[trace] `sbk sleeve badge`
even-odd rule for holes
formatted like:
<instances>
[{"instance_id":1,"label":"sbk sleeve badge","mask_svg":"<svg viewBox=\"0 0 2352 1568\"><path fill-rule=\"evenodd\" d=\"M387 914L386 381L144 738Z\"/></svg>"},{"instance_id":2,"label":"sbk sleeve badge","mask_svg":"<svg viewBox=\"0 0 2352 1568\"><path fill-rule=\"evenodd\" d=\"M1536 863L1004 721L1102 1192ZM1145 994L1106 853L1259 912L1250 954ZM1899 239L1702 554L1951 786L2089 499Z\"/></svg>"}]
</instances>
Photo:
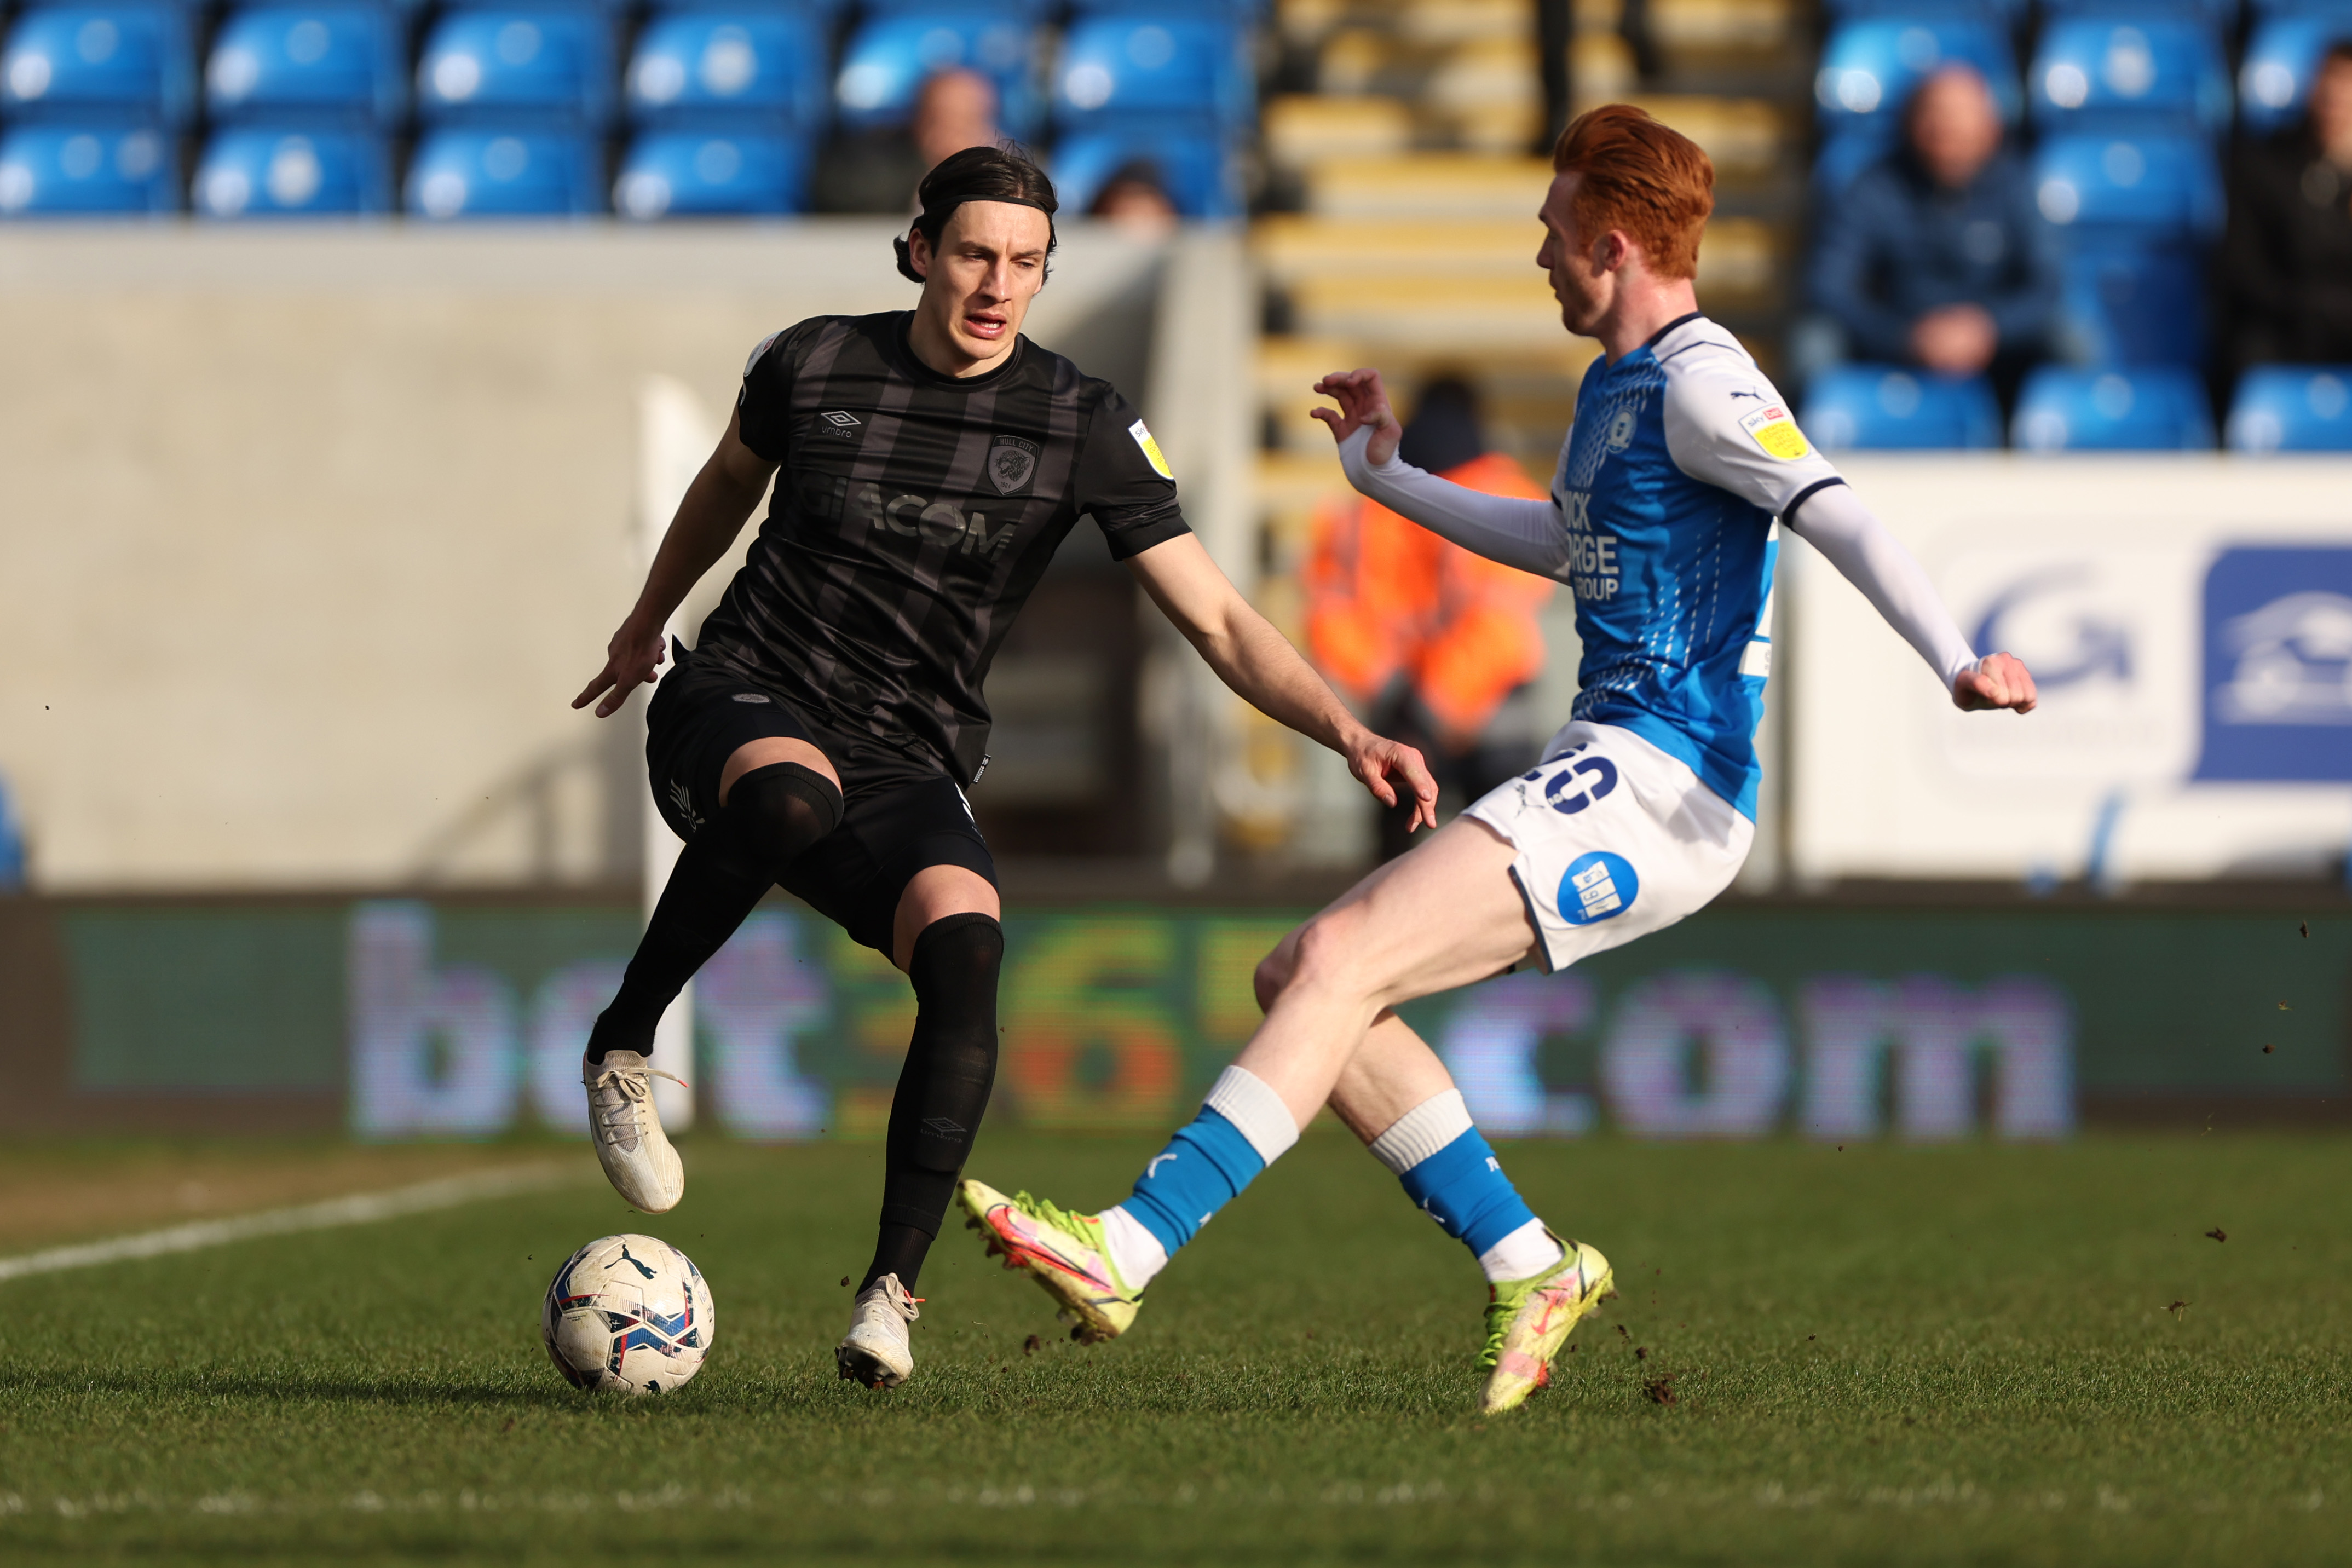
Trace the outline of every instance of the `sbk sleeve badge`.
<instances>
[{"instance_id":1,"label":"sbk sleeve badge","mask_svg":"<svg viewBox=\"0 0 2352 1568\"><path fill-rule=\"evenodd\" d=\"M1785 405L1769 404L1740 418L1739 425L1767 455L1781 461L1793 461L1810 456L1811 449Z\"/></svg>"},{"instance_id":2,"label":"sbk sleeve badge","mask_svg":"<svg viewBox=\"0 0 2352 1568\"><path fill-rule=\"evenodd\" d=\"M1158 444L1143 421L1139 419L1129 427L1129 433L1146 457L1153 469L1162 478L1173 481L1172 472Z\"/></svg>"}]
</instances>

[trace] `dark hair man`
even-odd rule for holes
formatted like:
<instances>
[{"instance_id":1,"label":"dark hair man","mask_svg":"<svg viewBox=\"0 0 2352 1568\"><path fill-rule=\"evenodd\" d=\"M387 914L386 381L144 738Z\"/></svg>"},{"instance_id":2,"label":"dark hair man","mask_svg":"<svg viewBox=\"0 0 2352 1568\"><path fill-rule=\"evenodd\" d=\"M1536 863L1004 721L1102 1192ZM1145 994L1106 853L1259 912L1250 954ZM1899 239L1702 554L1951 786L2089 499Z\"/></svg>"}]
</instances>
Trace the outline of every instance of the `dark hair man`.
<instances>
[{"instance_id":1,"label":"dark hair man","mask_svg":"<svg viewBox=\"0 0 2352 1568\"><path fill-rule=\"evenodd\" d=\"M617 995L594 1026L583 1065L597 1154L621 1195L644 1212L665 1212L682 1196L683 1173L653 1110L646 1053L666 1006L773 885L781 885L908 973L919 1010L888 1123L880 1234L837 1359L843 1377L890 1387L909 1374L910 1293L987 1103L996 1060L995 992L1003 946L993 863L961 793L982 772L991 721L981 691L993 655L1062 539L1089 514L1153 599L1231 687L1270 716L1339 752L1382 805L1394 804L1399 780L1433 826L1434 785L1415 752L1370 733L1223 576L1184 523L1168 467L1144 423L1116 390L1019 335L1053 251L1055 197L1045 175L1018 152L978 147L950 156L922 183L922 212L898 247L899 270L924 288L913 311L811 319L770 338L753 352L730 426L682 500L635 605L612 639L605 666L575 701L608 717L662 662L665 621L730 543L775 474L774 500L744 568L651 700L646 757L664 818L688 841Z\"/></svg>"},{"instance_id":2,"label":"dark hair man","mask_svg":"<svg viewBox=\"0 0 2352 1568\"><path fill-rule=\"evenodd\" d=\"M1769 658L1769 595L1781 521L1819 547L1926 658L1957 707L2031 710L2034 688L2022 664L2005 653L1977 660L1917 564L1803 439L1778 394L1735 339L1696 310L1693 282L1714 173L1698 147L1636 108L1612 104L1579 117L1558 141L1538 253L1569 331L1600 340L1547 500L1473 491L1400 460L1401 428L1375 370L1334 373L1316 385L1352 485L1465 549L1570 584L1584 652L1574 710L1533 769L1494 790L1412 852L1386 864L1276 946L1255 975L1265 1018L1190 1124L1145 1169L1126 1203L1092 1215L966 1180L959 1198L1011 1267L1025 1268L1098 1339L1131 1326L1146 1283L1328 1103L1431 1216L1468 1247L1488 1281L1484 1410L1511 1410L1542 1384L1570 1329L1610 1291L1613 1271L1598 1248L1551 1231L1516 1191L1440 1059L1393 1011L1398 1005L1533 963L1549 973L1673 924L1728 885L1751 843L1759 767L1752 742Z\"/></svg>"},{"instance_id":3,"label":"dark hair man","mask_svg":"<svg viewBox=\"0 0 2352 1568\"><path fill-rule=\"evenodd\" d=\"M2231 315L2226 367L2233 374L2263 363L2344 363L2352 361L2352 37L2326 47L2314 73L2305 124L2242 150L2233 167L2221 268Z\"/></svg>"}]
</instances>

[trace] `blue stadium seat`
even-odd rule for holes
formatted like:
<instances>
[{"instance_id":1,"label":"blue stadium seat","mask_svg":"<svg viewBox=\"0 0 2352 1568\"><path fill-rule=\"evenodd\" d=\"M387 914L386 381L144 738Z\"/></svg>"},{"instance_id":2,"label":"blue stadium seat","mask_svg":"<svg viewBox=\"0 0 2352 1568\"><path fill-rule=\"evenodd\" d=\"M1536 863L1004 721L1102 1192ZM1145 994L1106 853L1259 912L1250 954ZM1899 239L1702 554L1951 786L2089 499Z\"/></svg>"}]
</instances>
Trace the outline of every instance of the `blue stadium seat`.
<instances>
[{"instance_id":1,"label":"blue stadium seat","mask_svg":"<svg viewBox=\"0 0 2352 1568\"><path fill-rule=\"evenodd\" d=\"M2227 27L2236 20L2240 0L2042 0L2042 8L2046 20L2091 16L2142 22L2160 18L2183 18L2205 23L2219 29Z\"/></svg>"},{"instance_id":2,"label":"blue stadium seat","mask_svg":"<svg viewBox=\"0 0 2352 1568\"><path fill-rule=\"evenodd\" d=\"M1893 125L1845 125L1825 138L1813 165L1812 184L1816 200L1833 199L1864 170L1885 155L1896 143Z\"/></svg>"},{"instance_id":3,"label":"blue stadium seat","mask_svg":"<svg viewBox=\"0 0 2352 1568\"><path fill-rule=\"evenodd\" d=\"M2254 367L2240 382L2226 425L2226 444L2231 449L2243 452L2352 452L2352 365L2313 367L2275 365Z\"/></svg>"},{"instance_id":4,"label":"blue stadium seat","mask_svg":"<svg viewBox=\"0 0 2352 1568\"><path fill-rule=\"evenodd\" d=\"M1836 23L1824 44L1815 81L1816 102L1822 129L1836 135L1850 127L1871 126L1891 138L1893 126L1917 83L1937 68L1954 62L1973 65L1985 76L2006 119L2014 123L2021 103L2016 70L2005 21L1946 14L1936 16L1855 18Z\"/></svg>"},{"instance_id":5,"label":"blue stadium seat","mask_svg":"<svg viewBox=\"0 0 2352 1568\"><path fill-rule=\"evenodd\" d=\"M189 18L173 5L130 4L36 5L20 13L0 56L0 110L16 122L63 117L87 122L96 116L173 127L185 123L193 109L194 90Z\"/></svg>"},{"instance_id":6,"label":"blue stadium seat","mask_svg":"<svg viewBox=\"0 0 2352 1568\"><path fill-rule=\"evenodd\" d=\"M2199 136L2060 136L2045 142L2036 157L2036 195L2040 209L2065 236L2064 305L2070 318L2087 336L2095 361L2116 364L2193 364L2203 357L2206 311L2205 247L2221 225L2223 195L2210 145Z\"/></svg>"},{"instance_id":7,"label":"blue stadium seat","mask_svg":"<svg viewBox=\"0 0 2352 1568\"><path fill-rule=\"evenodd\" d=\"M913 14L926 15L961 14L996 19L1014 19L1034 25L1044 21L1059 9L1057 0L866 0L859 9L869 17Z\"/></svg>"},{"instance_id":8,"label":"blue stadium seat","mask_svg":"<svg viewBox=\"0 0 2352 1568\"><path fill-rule=\"evenodd\" d=\"M1939 20L1966 16L1985 16L2008 24L2025 10L2028 0L1826 0L1823 8L1832 17L1924 17Z\"/></svg>"},{"instance_id":9,"label":"blue stadium seat","mask_svg":"<svg viewBox=\"0 0 2352 1568\"><path fill-rule=\"evenodd\" d=\"M1174 17L1202 17L1224 21L1232 25L1247 27L1262 25L1270 7L1267 0L1073 0L1071 7L1074 16L1144 16L1160 19Z\"/></svg>"},{"instance_id":10,"label":"blue stadium seat","mask_svg":"<svg viewBox=\"0 0 2352 1568\"><path fill-rule=\"evenodd\" d=\"M2218 232L2223 212L2221 185L2210 146L2201 138L2185 135L2120 136L2077 135L2045 140L2035 159L2037 202L2045 217L2064 227L2108 226L2165 235Z\"/></svg>"},{"instance_id":11,"label":"blue stadium seat","mask_svg":"<svg viewBox=\"0 0 2352 1568\"><path fill-rule=\"evenodd\" d=\"M412 157L403 204L410 214L436 219L565 216L603 211L603 150L595 138L541 132L443 127L421 136Z\"/></svg>"},{"instance_id":12,"label":"blue stadium seat","mask_svg":"<svg viewBox=\"0 0 2352 1568\"><path fill-rule=\"evenodd\" d=\"M2245 130L2257 134L2272 133L2300 120L2319 58L2331 42L2352 37L2352 3L2333 13L2276 15L2259 19L2249 37L2239 74L2240 116Z\"/></svg>"},{"instance_id":13,"label":"blue stadium seat","mask_svg":"<svg viewBox=\"0 0 2352 1568\"><path fill-rule=\"evenodd\" d=\"M610 19L593 10L499 9L446 11L427 35L416 71L418 117L427 124L533 126L552 130L600 130L610 121L614 102Z\"/></svg>"},{"instance_id":14,"label":"blue stadium seat","mask_svg":"<svg viewBox=\"0 0 2352 1568\"><path fill-rule=\"evenodd\" d=\"M2171 18L2121 20L2069 16L2047 24L2029 79L2033 120L2046 132L2115 130L2220 130L2230 121L2231 97L2227 69L2218 37L2202 19Z\"/></svg>"},{"instance_id":15,"label":"blue stadium seat","mask_svg":"<svg viewBox=\"0 0 2352 1568\"><path fill-rule=\"evenodd\" d=\"M1881 450L1993 449L2000 445L2000 416L1990 384L1982 378L1951 378L1893 367L1857 364L1843 366L1817 376L1809 389L1800 424L1813 443L1827 451Z\"/></svg>"},{"instance_id":16,"label":"blue stadium seat","mask_svg":"<svg viewBox=\"0 0 2352 1568\"><path fill-rule=\"evenodd\" d=\"M1202 17L1099 16L1076 18L1064 36L1054 94L1056 122L1065 129L1078 130L1144 121L1237 131L1254 123L1256 89L1244 32L1225 22Z\"/></svg>"},{"instance_id":17,"label":"blue stadium seat","mask_svg":"<svg viewBox=\"0 0 2352 1568\"><path fill-rule=\"evenodd\" d=\"M388 158L384 141L370 132L326 130L276 131L257 126L220 131L206 144L192 184L192 205L198 215L214 218L246 219L382 213L389 209Z\"/></svg>"},{"instance_id":18,"label":"blue stadium seat","mask_svg":"<svg viewBox=\"0 0 2352 1568\"><path fill-rule=\"evenodd\" d=\"M1000 100L1000 124L1013 136L1033 136L1043 120L1036 83L1038 43L1035 29L1025 21L989 14L927 11L871 16L859 26L844 48L834 91L838 116L845 127L861 129L903 123L923 80L939 70L960 67L977 70L995 82Z\"/></svg>"},{"instance_id":19,"label":"blue stadium seat","mask_svg":"<svg viewBox=\"0 0 2352 1568\"><path fill-rule=\"evenodd\" d=\"M804 208L811 156L809 141L803 135L655 130L639 135L630 146L614 187L614 208L622 216L639 219L725 216L782 216Z\"/></svg>"},{"instance_id":20,"label":"blue stadium seat","mask_svg":"<svg viewBox=\"0 0 2352 1568\"><path fill-rule=\"evenodd\" d=\"M2198 375L2185 369L2171 367L2098 370L2045 365L2028 374L2011 428L2014 446L2034 451L2149 451L2211 448L2214 439L2206 394Z\"/></svg>"},{"instance_id":21,"label":"blue stadium seat","mask_svg":"<svg viewBox=\"0 0 2352 1568\"><path fill-rule=\"evenodd\" d=\"M1233 218L1245 213L1235 155L1229 143L1212 132L1108 131L1074 132L1059 139L1051 159L1051 172L1065 214L1084 213L1113 174L1131 161L1149 160L1179 213L1188 218Z\"/></svg>"},{"instance_id":22,"label":"blue stadium seat","mask_svg":"<svg viewBox=\"0 0 2352 1568\"><path fill-rule=\"evenodd\" d=\"M625 80L630 118L639 125L717 125L724 122L761 121L773 129L817 129L825 118L827 47L824 37L812 18L787 13L696 12L656 16L640 34Z\"/></svg>"},{"instance_id":23,"label":"blue stadium seat","mask_svg":"<svg viewBox=\"0 0 2352 1568\"><path fill-rule=\"evenodd\" d=\"M178 210L179 183L168 140L154 129L41 124L13 127L0 137L0 218L163 214Z\"/></svg>"},{"instance_id":24,"label":"blue stadium seat","mask_svg":"<svg viewBox=\"0 0 2352 1568\"><path fill-rule=\"evenodd\" d=\"M391 13L372 5L327 4L309 5L259 5L231 13L216 35L205 72L207 110L217 122L367 126L392 126L405 106L404 55L398 21Z\"/></svg>"}]
</instances>

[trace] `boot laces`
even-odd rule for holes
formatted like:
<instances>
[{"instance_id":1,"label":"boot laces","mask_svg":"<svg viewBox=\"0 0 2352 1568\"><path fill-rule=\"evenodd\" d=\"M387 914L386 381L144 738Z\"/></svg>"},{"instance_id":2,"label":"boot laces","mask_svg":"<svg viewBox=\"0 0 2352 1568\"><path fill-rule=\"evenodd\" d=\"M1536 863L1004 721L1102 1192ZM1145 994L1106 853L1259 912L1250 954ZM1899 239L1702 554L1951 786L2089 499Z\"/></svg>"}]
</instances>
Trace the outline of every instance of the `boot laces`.
<instances>
[{"instance_id":1,"label":"boot laces","mask_svg":"<svg viewBox=\"0 0 2352 1568\"><path fill-rule=\"evenodd\" d=\"M629 1148L637 1141L651 1106L651 1079L657 1076L688 1088L687 1080L660 1068L648 1067L636 1069L608 1068L599 1073L593 1083L592 1103L604 1140Z\"/></svg>"}]
</instances>

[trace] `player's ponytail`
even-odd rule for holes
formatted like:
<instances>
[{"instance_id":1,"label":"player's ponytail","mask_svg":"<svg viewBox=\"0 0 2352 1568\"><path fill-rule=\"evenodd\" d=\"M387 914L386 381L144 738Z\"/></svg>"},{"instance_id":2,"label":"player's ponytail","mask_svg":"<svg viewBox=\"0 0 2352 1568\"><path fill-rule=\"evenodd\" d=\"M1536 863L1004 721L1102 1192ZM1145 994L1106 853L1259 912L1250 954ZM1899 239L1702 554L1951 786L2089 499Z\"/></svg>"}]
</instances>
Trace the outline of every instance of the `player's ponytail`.
<instances>
[{"instance_id":1,"label":"player's ponytail","mask_svg":"<svg viewBox=\"0 0 2352 1568\"><path fill-rule=\"evenodd\" d=\"M1059 205L1050 179L1020 146L1008 141L998 145L968 148L945 158L925 176L919 188L919 212L909 231L922 233L935 256L944 229L956 208L968 201L992 201L1031 206L1048 216L1047 264L1057 242L1052 219ZM919 283L925 279L913 267L908 237L894 237L898 268L906 279Z\"/></svg>"}]
</instances>

